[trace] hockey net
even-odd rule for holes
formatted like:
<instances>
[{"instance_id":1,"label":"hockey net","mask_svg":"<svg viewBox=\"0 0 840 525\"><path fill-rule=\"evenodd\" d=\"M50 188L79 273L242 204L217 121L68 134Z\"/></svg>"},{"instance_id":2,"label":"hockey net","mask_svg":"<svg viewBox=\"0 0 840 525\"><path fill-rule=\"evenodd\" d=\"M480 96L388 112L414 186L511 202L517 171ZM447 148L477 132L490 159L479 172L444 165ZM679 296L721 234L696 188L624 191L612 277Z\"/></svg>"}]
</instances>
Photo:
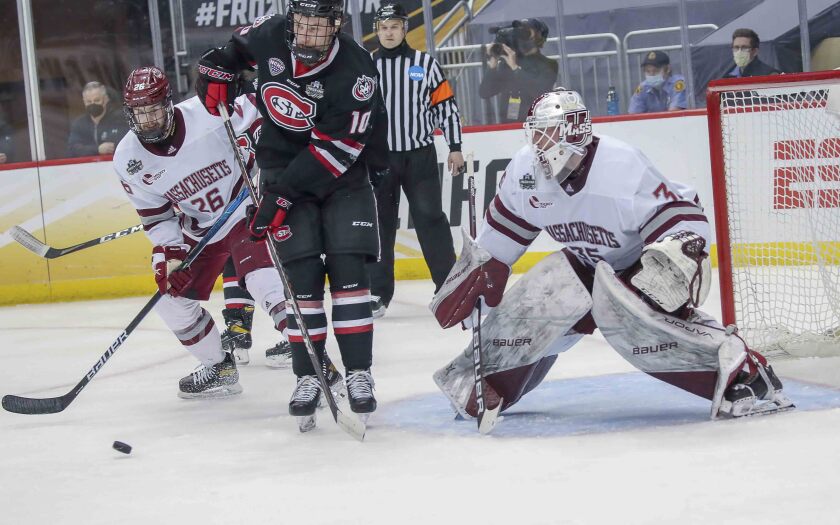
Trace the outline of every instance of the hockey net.
<instances>
[{"instance_id":1,"label":"hockey net","mask_svg":"<svg viewBox=\"0 0 840 525\"><path fill-rule=\"evenodd\" d=\"M840 356L840 116L833 112L835 98L840 94L840 71L823 72L715 81L710 84L707 96L719 268L724 324L735 323L748 344L772 357ZM832 89L831 103L826 104Z\"/></svg>"}]
</instances>

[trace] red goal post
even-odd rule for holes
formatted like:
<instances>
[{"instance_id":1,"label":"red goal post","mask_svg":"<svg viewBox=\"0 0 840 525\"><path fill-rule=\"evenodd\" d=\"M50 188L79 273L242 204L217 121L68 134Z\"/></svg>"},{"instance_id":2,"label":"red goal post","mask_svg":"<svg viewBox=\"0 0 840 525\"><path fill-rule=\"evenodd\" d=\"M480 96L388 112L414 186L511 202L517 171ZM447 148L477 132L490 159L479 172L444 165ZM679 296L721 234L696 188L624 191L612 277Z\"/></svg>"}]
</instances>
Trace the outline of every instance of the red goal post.
<instances>
[{"instance_id":1,"label":"red goal post","mask_svg":"<svg viewBox=\"0 0 840 525\"><path fill-rule=\"evenodd\" d=\"M840 70L717 80L708 84L707 105L717 251L724 324L736 323L749 345L775 355L840 355L840 117L825 108L830 91L840 91Z\"/></svg>"}]
</instances>

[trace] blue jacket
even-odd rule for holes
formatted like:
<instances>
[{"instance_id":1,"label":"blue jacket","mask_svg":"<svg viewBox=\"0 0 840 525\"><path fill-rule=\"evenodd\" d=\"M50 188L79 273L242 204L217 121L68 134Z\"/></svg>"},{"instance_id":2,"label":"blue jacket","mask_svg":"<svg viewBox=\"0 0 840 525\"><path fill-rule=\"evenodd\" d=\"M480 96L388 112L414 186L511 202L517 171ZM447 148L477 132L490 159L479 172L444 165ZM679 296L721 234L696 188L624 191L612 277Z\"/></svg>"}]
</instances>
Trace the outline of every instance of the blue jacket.
<instances>
[{"instance_id":1,"label":"blue jacket","mask_svg":"<svg viewBox=\"0 0 840 525\"><path fill-rule=\"evenodd\" d=\"M665 111L673 109L683 109L687 108L687 100L685 78L681 75L675 74L671 74L665 81L661 87L657 88L647 86L643 83L638 85L631 99L629 107L629 113L643 113Z\"/></svg>"}]
</instances>

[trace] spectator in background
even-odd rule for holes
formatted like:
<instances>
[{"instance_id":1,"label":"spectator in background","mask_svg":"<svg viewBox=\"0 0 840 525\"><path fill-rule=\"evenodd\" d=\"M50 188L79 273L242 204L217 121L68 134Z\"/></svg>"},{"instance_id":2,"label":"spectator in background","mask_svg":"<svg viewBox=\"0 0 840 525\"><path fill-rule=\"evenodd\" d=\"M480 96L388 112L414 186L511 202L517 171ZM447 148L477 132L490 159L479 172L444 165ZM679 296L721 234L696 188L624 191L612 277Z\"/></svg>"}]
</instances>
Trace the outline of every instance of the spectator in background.
<instances>
[{"instance_id":1,"label":"spectator in background","mask_svg":"<svg viewBox=\"0 0 840 525\"><path fill-rule=\"evenodd\" d=\"M16 161L16 151L14 141L14 129L8 123L5 118L2 108L0 108L0 164L3 164Z\"/></svg>"},{"instance_id":2,"label":"spectator in background","mask_svg":"<svg viewBox=\"0 0 840 525\"><path fill-rule=\"evenodd\" d=\"M669 56L661 51L652 51L647 54L645 59L641 64L645 78L636 88L630 101L629 113L644 113L680 110L687 108L687 98L685 88L685 79L682 75L672 74Z\"/></svg>"},{"instance_id":3,"label":"spectator in background","mask_svg":"<svg viewBox=\"0 0 840 525\"><path fill-rule=\"evenodd\" d=\"M743 28L734 30L732 37L732 50L734 63L726 69L726 73L723 78L727 78L748 77L766 75L779 74L780 71L761 61L758 57L760 41L756 32L750 29Z\"/></svg>"},{"instance_id":4,"label":"spectator in background","mask_svg":"<svg viewBox=\"0 0 840 525\"><path fill-rule=\"evenodd\" d=\"M94 81L86 84L82 91L82 99L87 113L75 119L71 125L68 141L68 155L72 157L107 155L113 154L116 145L128 131L126 120L120 107L111 107L111 103L106 86L99 82Z\"/></svg>"},{"instance_id":5,"label":"spectator in background","mask_svg":"<svg viewBox=\"0 0 840 525\"><path fill-rule=\"evenodd\" d=\"M485 99L501 94L500 105L501 122L524 122L530 107L536 97L552 89L557 79L558 63L554 60L548 58L540 52L548 36L548 27L539 19L532 18L514 21L510 27L490 29L496 34L496 42L487 49L486 64L479 90L480 97Z\"/></svg>"}]
</instances>

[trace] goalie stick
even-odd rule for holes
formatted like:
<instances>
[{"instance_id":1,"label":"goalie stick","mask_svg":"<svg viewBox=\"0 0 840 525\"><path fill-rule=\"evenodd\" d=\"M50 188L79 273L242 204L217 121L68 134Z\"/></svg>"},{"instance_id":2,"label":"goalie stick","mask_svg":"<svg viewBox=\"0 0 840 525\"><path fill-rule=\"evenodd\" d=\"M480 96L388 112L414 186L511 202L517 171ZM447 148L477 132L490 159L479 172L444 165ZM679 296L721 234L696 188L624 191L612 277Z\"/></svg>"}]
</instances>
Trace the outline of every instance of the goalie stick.
<instances>
[{"instance_id":1,"label":"goalie stick","mask_svg":"<svg viewBox=\"0 0 840 525\"><path fill-rule=\"evenodd\" d=\"M22 414L48 414L60 412L67 408L125 341L161 298L159 290L152 297L81 380L72 390L61 396L50 398L30 398L13 395L5 395L2 399L2 406L6 411ZM248 192L244 188L227 207L197 245L190 251L186 259L180 264L176 270L187 268L198 256L212 238L222 227L238 207L248 196Z\"/></svg>"},{"instance_id":2,"label":"goalie stick","mask_svg":"<svg viewBox=\"0 0 840 525\"><path fill-rule=\"evenodd\" d=\"M334 420L340 428L359 441L363 441L366 433L366 425L355 414L351 417L339 409L325 376L324 370L318 358L304 321L293 289L279 257L275 246L271 239L266 240L270 255L284 285L289 304L292 306L293 314L300 330L309 357L316 372L323 395L327 402ZM218 104L218 110L224 121L231 147L233 148L241 173L244 182L255 206L259 203L256 191L238 147L234 130L227 109L224 104Z\"/></svg>"},{"instance_id":3,"label":"goalie stick","mask_svg":"<svg viewBox=\"0 0 840 525\"><path fill-rule=\"evenodd\" d=\"M143 229L142 225L140 224L115 232L107 234L101 237L68 247L64 248L54 248L43 243L27 231L19 226L13 226L7 233L16 241L24 247L41 257L49 259L53 259L91 247L95 246L133 234Z\"/></svg>"},{"instance_id":4,"label":"goalie stick","mask_svg":"<svg viewBox=\"0 0 840 525\"><path fill-rule=\"evenodd\" d=\"M479 296L474 309L474 320L472 324L472 343L474 374L474 384L477 406L477 422L479 432L485 435L491 433L498 421L499 413L504 400L500 398L498 405L493 410L487 407L484 389L481 343L481 300ZM466 161L468 173L469 207L470 235L474 240L477 236L476 199L476 190L473 168L473 155L468 153Z\"/></svg>"}]
</instances>

